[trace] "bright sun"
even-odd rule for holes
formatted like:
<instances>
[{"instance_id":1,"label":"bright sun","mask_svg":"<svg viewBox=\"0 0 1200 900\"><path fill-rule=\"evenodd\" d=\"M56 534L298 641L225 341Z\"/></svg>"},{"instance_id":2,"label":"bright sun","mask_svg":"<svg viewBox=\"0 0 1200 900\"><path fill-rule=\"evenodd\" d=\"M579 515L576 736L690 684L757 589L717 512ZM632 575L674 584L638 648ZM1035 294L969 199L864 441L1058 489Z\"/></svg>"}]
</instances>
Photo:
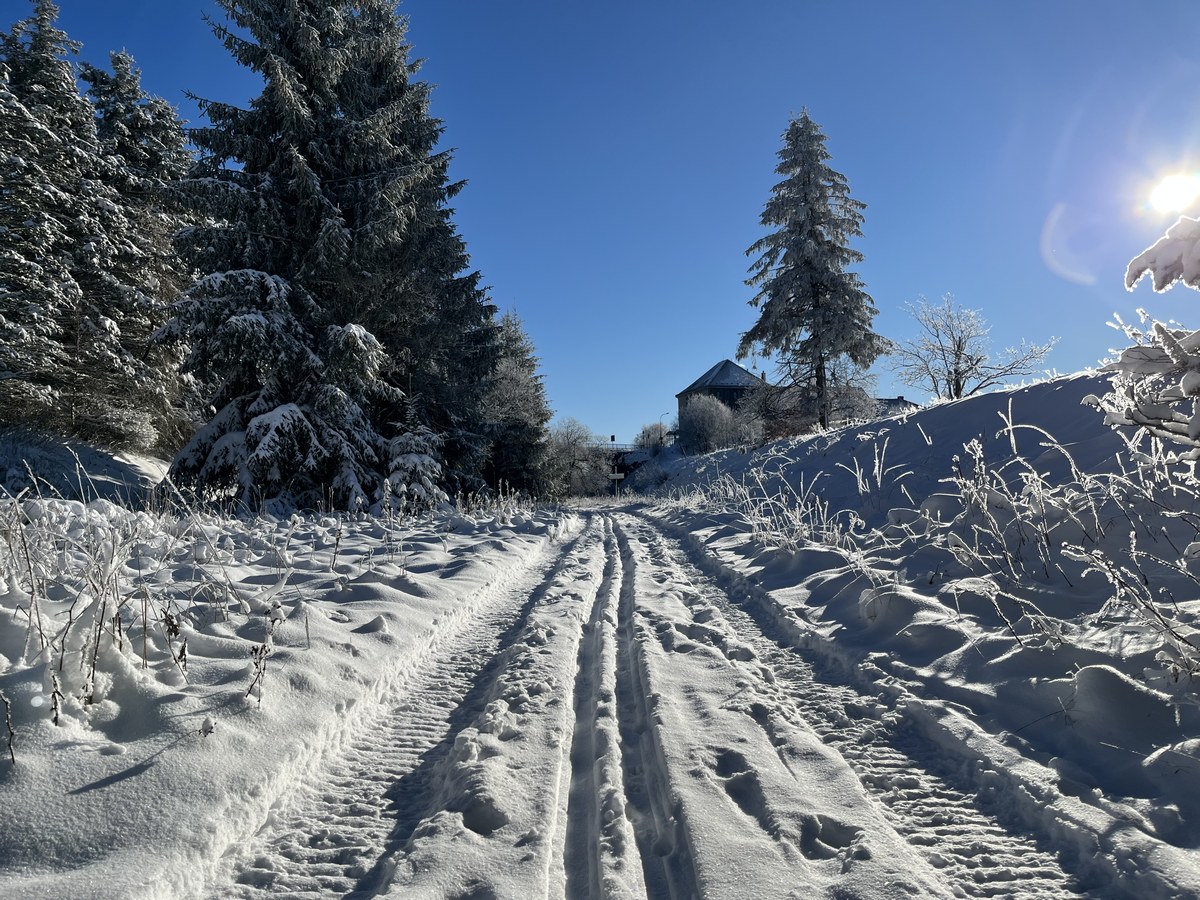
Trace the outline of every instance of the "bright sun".
<instances>
[{"instance_id":1,"label":"bright sun","mask_svg":"<svg viewBox=\"0 0 1200 900\"><path fill-rule=\"evenodd\" d=\"M1200 178L1192 174L1175 174L1163 178L1150 194L1150 202L1154 208L1161 212L1180 212L1191 206L1200 195Z\"/></svg>"}]
</instances>

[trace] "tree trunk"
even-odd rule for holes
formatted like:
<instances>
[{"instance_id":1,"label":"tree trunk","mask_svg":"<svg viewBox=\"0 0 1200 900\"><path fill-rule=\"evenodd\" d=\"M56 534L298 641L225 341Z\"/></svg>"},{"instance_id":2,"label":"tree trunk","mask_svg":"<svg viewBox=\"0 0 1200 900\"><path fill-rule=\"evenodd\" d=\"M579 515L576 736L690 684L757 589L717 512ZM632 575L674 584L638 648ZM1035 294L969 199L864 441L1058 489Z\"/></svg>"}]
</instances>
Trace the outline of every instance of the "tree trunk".
<instances>
[{"instance_id":1,"label":"tree trunk","mask_svg":"<svg viewBox=\"0 0 1200 900\"><path fill-rule=\"evenodd\" d=\"M814 371L816 395L820 427L823 431L829 427L829 415L830 407L826 377L826 361L823 355L818 352L814 354Z\"/></svg>"}]
</instances>

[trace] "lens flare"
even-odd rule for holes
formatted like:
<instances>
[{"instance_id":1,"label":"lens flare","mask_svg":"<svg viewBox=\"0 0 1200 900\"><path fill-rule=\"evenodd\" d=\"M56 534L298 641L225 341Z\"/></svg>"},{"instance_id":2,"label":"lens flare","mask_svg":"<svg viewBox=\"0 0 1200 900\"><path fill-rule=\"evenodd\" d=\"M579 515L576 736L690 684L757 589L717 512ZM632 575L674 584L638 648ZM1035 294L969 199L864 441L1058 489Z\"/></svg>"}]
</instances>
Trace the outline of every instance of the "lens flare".
<instances>
[{"instance_id":1,"label":"lens flare","mask_svg":"<svg viewBox=\"0 0 1200 900\"><path fill-rule=\"evenodd\" d=\"M1162 179L1150 194L1150 204L1160 212L1181 212L1192 206L1200 195L1200 177L1194 174L1173 174Z\"/></svg>"}]
</instances>

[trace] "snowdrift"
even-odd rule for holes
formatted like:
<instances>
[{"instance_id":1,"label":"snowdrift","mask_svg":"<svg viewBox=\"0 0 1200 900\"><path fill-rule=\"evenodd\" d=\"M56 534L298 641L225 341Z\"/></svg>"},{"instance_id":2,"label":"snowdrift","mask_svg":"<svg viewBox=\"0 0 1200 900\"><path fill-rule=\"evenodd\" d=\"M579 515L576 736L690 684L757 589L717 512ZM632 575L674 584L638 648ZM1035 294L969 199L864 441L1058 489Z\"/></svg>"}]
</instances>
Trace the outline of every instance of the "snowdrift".
<instances>
[{"instance_id":1,"label":"snowdrift","mask_svg":"<svg viewBox=\"0 0 1200 900\"><path fill-rule=\"evenodd\" d=\"M0 806L6 813L0 833L0 896L159 897L199 894L222 854L270 818L271 809L388 707L389 697L542 547L568 533L573 520L566 515L509 510L478 518L447 514L422 522L314 515L240 520L189 512L135 512L102 498L84 501L29 495L0 502L0 693L7 721L0 721Z\"/></svg>"},{"instance_id":2,"label":"snowdrift","mask_svg":"<svg viewBox=\"0 0 1200 900\"><path fill-rule=\"evenodd\" d=\"M972 768L995 772L998 802L1061 840L1084 865L1143 879L1134 896L1196 896L1200 886L1200 724L1197 638L1200 612L1198 505L1190 464L1161 447L1133 441L1134 429L1112 430L1090 400L1108 389L1104 376L1080 375L942 405L817 437L779 442L750 453L728 452L679 462L653 512L734 573L732 587L763 607L793 639L865 684L894 697Z\"/></svg>"}]
</instances>

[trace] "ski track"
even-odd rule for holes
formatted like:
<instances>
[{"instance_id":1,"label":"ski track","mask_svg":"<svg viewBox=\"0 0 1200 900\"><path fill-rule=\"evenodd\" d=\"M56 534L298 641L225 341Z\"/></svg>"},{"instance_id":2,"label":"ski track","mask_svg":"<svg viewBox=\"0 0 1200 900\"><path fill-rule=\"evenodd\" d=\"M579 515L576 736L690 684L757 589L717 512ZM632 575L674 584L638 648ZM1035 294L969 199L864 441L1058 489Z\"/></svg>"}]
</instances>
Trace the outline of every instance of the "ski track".
<instances>
[{"instance_id":1,"label":"ski track","mask_svg":"<svg viewBox=\"0 0 1200 900\"><path fill-rule=\"evenodd\" d=\"M621 732L630 733L630 707L617 702L617 628L622 569L609 517L603 518L606 559L601 585L579 647L574 692L574 730L570 751L570 783L563 855L566 896L596 898L643 897L647 892L637 854L636 840L625 812L628 808L624 770L626 746L622 747ZM627 689L621 688L623 698L628 699Z\"/></svg>"},{"instance_id":2,"label":"ski track","mask_svg":"<svg viewBox=\"0 0 1200 900\"><path fill-rule=\"evenodd\" d=\"M271 818L234 865L232 883L220 884L210 898L281 896L297 898L339 896L367 898L387 889L397 858L428 810L439 766L454 746L456 735L480 716L509 646L513 643L544 590L567 565L589 529L586 525L569 543L533 563L447 636L428 664L394 689L402 699L377 721L365 723L349 748L329 763L317 781L301 788L282 812Z\"/></svg>"},{"instance_id":3,"label":"ski track","mask_svg":"<svg viewBox=\"0 0 1200 900\"><path fill-rule=\"evenodd\" d=\"M370 897L386 890L420 823L435 811L439 773L460 732L477 720L504 674L506 657L552 582L569 570L574 556L602 547L605 558L599 587L572 652L574 661L569 740L564 741L561 787L565 812L550 824L559 889L572 898L687 898L699 896L700 886L689 823L673 784L654 703L672 700L651 695L647 654L655 638L655 623L640 609L636 575L673 579L691 587L691 621L671 623L685 638L715 647L754 684L754 701L746 708L802 791L805 785L790 753L788 730L810 729L845 760L892 828L924 856L956 897L1060 898L1080 896L1081 886L1039 836L1008 820L990 804L988 782L927 741L892 701L863 691L812 653L796 648L757 600L738 602L721 585L731 583L719 562L642 515L614 512L590 515L571 541L536 560L445 636L425 666L408 677L396 690L399 701L374 722L362 723L355 741L266 823L249 847L232 860L211 897ZM548 874L544 888L551 893L556 879Z\"/></svg>"},{"instance_id":4,"label":"ski track","mask_svg":"<svg viewBox=\"0 0 1200 900\"><path fill-rule=\"evenodd\" d=\"M736 603L710 574L719 564L667 537L658 525L640 517L623 516L623 524L653 547L652 556L679 570L701 598L696 607L714 606L725 623L714 617L696 623L687 637L721 646L730 636L754 648L758 664L767 666L771 674L757 686L760 695L774 698L773 709L791 727L810 727L853 768L867 794L882 806L886 820L939 871L954 894L964 897L1058 898L1086 896L1074 876L1066 871L1044 841L989 809L989 788L945 757L946 751L927 742L900 711L890 708L885 699L861 692L820 661L799 649L753 604ZM776 747L783 763L791 770L777 718L765 704L752 704L749 711Z\"/></svg>"},{"instance_id":5,"label":"ski track","mask_svg":"<svg viewBox=\"0 0 1200 900\"><path fill-rule=\"evenodd\" d=\"M632 823L642 862L647 896L654 898L686 898L698 896L694 867L684 821L671 792L670 779L662 753L656 743L658 729L654 728L641 643L645 639L635 619L636 595L631 550L623 534L617 531L618 561L621 569L616 660L616 691L628 816Z\"/></svg>"}]
</instances>

